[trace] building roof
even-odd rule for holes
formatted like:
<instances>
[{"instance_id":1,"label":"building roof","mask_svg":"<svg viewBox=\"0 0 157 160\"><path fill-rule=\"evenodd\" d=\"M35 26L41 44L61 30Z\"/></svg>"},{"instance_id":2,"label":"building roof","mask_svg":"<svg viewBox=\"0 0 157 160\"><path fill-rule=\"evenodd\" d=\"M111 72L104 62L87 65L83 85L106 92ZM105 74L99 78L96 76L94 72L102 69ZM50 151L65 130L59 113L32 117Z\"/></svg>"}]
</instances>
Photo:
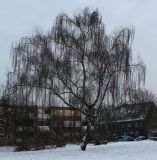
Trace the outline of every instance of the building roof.
<instances>
[{"instance_id":1,"label":"building roof","mask_svg":"<svg viewBox=\"0 0 157 160\"><path fill-rule=\"evenodd\" d=\"M110 109L105 108L101 110L100 115L99 113L100 122L113 122L130 121L141 120L145 119L149 111L150 107L154 106L154 104L152 103L142 103L138 104L124 104L124 105L113 108L108 108Z\"/></svg>"}]
</instances>

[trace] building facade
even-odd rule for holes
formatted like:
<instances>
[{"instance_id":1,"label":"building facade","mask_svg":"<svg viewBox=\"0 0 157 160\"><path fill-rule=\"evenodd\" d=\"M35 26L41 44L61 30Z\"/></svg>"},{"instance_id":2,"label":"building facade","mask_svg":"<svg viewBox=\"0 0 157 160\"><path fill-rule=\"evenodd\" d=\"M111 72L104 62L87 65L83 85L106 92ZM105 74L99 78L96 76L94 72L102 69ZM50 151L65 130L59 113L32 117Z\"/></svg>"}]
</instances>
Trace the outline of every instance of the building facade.
<instances>
[{"instance_id":1,"label":"building facade","mask_svg":"<svg viewBox=\"0 0 157 160\"><path fill-rule=\"evenodd\" d=\"M134 104L130 105L126 104L127 105L119 106L114 108L106 109L104 108L99 115L99 119L100 123L99 127L99 131L101 135L105 135L106 134L111 136L112 137L117 136L126 135L134 137L140 136L153 137L157 137L157 107L152 103L144 103L142 104Z\"/></svg>"},{"instance_id":2,"label":"building facade","mask_svg":"<svg viewBox=\"0 0 157 160\"><path fill-rule=\"evenodd\" d=\"M19 107L15 106L11 106L8 111L8 109L4 111L4 107L1 107L0 122L3 127L2 130L0 127L0 144L5 145L3 144L8 144L13 143L16 139L16 141L20 141L20 139L32 139L37 137L47 137L60 138L64 139L69 138L78 139L79 135L80 135L81 125L81 113L78 111L72 108L68 107L58 107L54 106L50 107L35 106ZM3 141L4 143L1 142Z\"/></svg>"}]
</instances>

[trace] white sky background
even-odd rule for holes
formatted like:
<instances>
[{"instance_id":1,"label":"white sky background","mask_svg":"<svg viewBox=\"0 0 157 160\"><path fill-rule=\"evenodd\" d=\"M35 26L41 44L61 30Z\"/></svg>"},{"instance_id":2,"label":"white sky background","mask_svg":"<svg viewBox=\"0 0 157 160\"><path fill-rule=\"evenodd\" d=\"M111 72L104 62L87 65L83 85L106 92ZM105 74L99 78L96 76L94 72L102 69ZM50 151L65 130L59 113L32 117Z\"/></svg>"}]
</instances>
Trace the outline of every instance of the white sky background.
<instances>
[{"instance_id":1,"label":"white sky background","mask_svg":"<svg viewBox=\"0 0 157 160\"><path fill-rule=\"evenodd\" d=\"M133 53L134 57L140 56L143 60L147 66L146 83L146 87L152 90L157 93L157 36L157 0L0 0L0 83L1 83L6 81L6 74L11 63L10 58L10 50L12 43L18 42L19 39L24 36L30 35L34 32L37 27L41 28L45 31L49 30L52 26L54 22L56 15L61 12L65 12L72 15L73 13L78 11L86 6L88 6L93 9L98 8L103 17L103 20L106 26L106 32L110 32L115 29L124 26L129 26L133 25L135 28L135 36L133 46Z\"/></svg>"}]
</instances>

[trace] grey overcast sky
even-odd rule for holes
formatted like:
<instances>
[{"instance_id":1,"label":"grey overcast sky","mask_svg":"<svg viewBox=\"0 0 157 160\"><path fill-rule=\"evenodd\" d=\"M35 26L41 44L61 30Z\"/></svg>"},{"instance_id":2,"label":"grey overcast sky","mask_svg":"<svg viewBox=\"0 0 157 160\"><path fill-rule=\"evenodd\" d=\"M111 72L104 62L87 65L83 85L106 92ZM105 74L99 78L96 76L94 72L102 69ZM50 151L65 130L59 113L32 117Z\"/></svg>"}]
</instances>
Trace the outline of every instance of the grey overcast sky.
<instances>
[{"instance_id":1,"label":"grey overcast sky","mask_svg":"<svg viewBox=\"0 0 157 160\"><path fill-rule=\"evenodd\" d=\"M157 34L157 0L0 0L0 83L5 82L6 80L6 74L11 63L10 58L10 49L12 44L18 41L21 37L29 35L33 33L37 27L41 28L45 31L50 29L54 21L57 14L61 12L66 12L72 14L82 9L86 6L88 6L92 9L98 8L103 17L103 20L106 26L106 32L110 32L116 28L120 28L122 26L129 26L133 25L135 28L135 36L133 46L133 53L134 57L141 56L147 67L146 82L146 88L150 89L157 93Z\"/></svg>"}]
</instances>

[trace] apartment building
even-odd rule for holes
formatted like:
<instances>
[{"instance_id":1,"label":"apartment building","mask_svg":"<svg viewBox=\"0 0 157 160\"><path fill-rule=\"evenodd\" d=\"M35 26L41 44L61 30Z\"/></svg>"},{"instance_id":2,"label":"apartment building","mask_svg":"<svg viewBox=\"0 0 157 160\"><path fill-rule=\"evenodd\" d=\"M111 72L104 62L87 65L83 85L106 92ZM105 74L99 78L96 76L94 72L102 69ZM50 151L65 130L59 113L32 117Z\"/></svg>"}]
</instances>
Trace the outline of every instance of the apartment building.
<instances>
[{"instance_id":1,"label":"apartment building","mask_svg":"<svg viewBox=\"0 0 157 160\"><path fill-rule=\"evenodd\" d=\"M23 138L28 139L32 138L38 135L50 135L50 134L55 137L60 137L64 138L71 137L79 137L81 129L81 113L73 108L60 106L42 107L44 106L28 106L24 107L18 106L12 106L7 108L7 111L2 105L0 108L0 144L5 145L3 144L8 144L16 140L19 140Z\"/></svg>"}]
</instances>

